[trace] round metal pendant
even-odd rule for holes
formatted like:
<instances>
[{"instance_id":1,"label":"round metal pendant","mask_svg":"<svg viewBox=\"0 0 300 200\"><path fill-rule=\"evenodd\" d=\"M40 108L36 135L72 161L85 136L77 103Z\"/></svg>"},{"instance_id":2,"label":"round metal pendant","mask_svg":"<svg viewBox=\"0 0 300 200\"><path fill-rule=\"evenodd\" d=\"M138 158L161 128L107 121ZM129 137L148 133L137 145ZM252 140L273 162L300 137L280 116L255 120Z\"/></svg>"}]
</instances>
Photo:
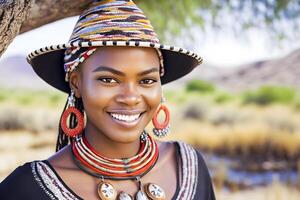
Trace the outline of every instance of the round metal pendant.
<instances>
[{"instance_id":1,"label":"round metal pendant","mask_svg":"<svg viewBox=\"0 0 300 200\"><path fill-rule=\"evenodd\" d=\"M133 200L131 196L128 194L124 192L121 192L118 197L118 200Z\"/></svg>"},{"instance_id":2,"label":"round metal pendant","mask_svg":"<svg viewBox=\"0 0 300 200\"><path fill-rule=\"evenodd\" d=\"M156 200L165 200L166 196L165 198L165 193L163 189L159 186L155 184L151 183L150 183L145 186L145 190L147 194L151 199Z\"/></svg>"},{"instance_id":3,"label":"round metal pendant","mask_svg":"<svg viewBox=\"0 0 300 200\"><path fill-rule=\"evenodd\" d=\"M139 190L136 195L136 200L149 200L147 196L143 191Z\"/></svg>"},{"instance_id":4,"label":"round metal pendant","mask_svg":"<svg viewBox=\"0 0 300 200\"><path fill-rule=\"evenodd\" d=\"M110 183L106 182L102 182L98 184L98 186L97 191L99 196L101 200L115 200L117 196L117 191L115 189Z\"/></svg>"}]
</instances>

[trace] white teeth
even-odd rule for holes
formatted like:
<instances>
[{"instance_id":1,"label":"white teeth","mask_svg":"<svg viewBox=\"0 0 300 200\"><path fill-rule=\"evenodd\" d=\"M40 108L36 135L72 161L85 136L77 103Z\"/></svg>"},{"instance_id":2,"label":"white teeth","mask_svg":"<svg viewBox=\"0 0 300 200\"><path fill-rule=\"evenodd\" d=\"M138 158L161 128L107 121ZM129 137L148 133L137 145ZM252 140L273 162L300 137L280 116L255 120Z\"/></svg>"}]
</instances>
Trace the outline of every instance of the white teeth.
<instances>
[{"instance_id":1,"label":"white teeth","mask_svg":"<svg viewBox=\"0 0 300 200\"><path fill-rule=\"evenodd\" d=\"M132 122L138 119L140 115L140 114L131 115L127 115L121 114L110 113L111 116L116 119L122 121L128 122Z\"/></svg>"}]
</instances>

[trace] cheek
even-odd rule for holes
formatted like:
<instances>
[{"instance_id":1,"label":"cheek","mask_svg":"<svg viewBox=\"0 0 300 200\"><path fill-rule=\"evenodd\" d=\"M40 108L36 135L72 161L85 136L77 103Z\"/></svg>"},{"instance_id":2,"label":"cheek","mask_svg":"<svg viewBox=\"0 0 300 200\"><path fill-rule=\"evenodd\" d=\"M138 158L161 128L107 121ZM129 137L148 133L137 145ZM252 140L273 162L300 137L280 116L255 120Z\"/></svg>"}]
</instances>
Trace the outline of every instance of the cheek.
<instances>
[{"instance_id":1,"label":"cheek","mask_svg":"<svg viewBox=\"0 0 300 200\"><path fill-rule=\"evenodd\" d=\"M162 93L161 86L158 87L152 90L145 94L145 100L146 102L149 106L153 112L154 113L159 105L161 101L162 96L161 95Z\"/></svg>"},{"instance_id":2,"label":"cheek","mask_svg":"<svg viewBox=\"0 0 300 200\"><path fill-rule=\"evenodd\" d=\"M105 107L111 99L112 97L111 98L112 91L107 88L99 87L99 86L96 80L94 80L90 77L86 77L88 78L83 78L83 82L81 90L82 92L82 96L85 108L85 109L90 110L91 110L96 107Z\"/></svg>"}]
</instances>

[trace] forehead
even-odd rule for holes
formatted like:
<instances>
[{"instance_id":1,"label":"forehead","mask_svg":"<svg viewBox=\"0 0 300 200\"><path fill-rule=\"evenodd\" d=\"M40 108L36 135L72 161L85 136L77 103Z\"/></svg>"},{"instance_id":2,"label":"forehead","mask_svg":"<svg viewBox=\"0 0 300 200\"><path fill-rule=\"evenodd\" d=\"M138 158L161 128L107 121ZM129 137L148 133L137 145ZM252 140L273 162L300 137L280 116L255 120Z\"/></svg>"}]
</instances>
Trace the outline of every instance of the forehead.
<instances>
[{"instance_id":1,"label":"forehead","mask_svg":"<svg viewBox=\"0 0 300 200\"><path fill-rule=\"evenodd\" d=\"M159 59L158 54L156 50L152 48L132 47L99 47L83 64L83 69L84 71L88 70L89 71L94 69L100 66L105 66L114 68L118 68L119 70L123 70L135 69L135 67L138 71L140 67L140 69L151 68L155 67L159 68Z\"/></svg>"}]
</instances>

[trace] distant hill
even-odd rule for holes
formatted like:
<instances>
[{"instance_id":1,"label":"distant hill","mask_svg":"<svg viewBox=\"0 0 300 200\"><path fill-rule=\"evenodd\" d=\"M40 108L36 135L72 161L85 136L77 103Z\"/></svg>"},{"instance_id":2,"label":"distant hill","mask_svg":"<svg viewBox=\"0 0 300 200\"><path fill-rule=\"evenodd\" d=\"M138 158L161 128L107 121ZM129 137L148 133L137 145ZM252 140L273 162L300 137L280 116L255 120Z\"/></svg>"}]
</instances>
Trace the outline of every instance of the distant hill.
<instances>
[{"instance_id":1,"label":"distant hill","mask_svg":"<svg viewBox=\"0 0 300 200\"><path fill-rule=\"evenodd\" d=\"M192 72L180 79L167 84L165 87L168 88L175 88L184 86L188 81L194 79L198 79L210 81L214 80L217 76L221 74L226 74L224 73L228 72L228 69L221 68L211 65L205 63L195 68Z\"/></svg>"},{"instance_id":2,"label":"distant hill","mask_svg":"<svg viewBox=\"0 0 300 200\"><path fill-rule=\"evenodd\" d=\"M15 56L9 57L2 59L0 59L0 87L21 88L25 88L42 89L49 88L49 86L36 75L33 70L31 66L27 63L26 58L26 56L21 55L17 55Z\"/></svg>"},{"instance_id":3,"label":"distant hill","mask_svg":"<svg viewBox=\"0 0 300 200\"><path fill-rule=\"evenodd\" d=\"M275 59L256 62L240 66L236 69L231 71L226 72L225 74L221 74L212 78L211 81L223 88L236 91L248 89L256 88L263 85L273 85L288 86L298 88L300 88L300 49L295 51L294 51L286 56L279 58Z\"/></svg>"}]
</instances>

